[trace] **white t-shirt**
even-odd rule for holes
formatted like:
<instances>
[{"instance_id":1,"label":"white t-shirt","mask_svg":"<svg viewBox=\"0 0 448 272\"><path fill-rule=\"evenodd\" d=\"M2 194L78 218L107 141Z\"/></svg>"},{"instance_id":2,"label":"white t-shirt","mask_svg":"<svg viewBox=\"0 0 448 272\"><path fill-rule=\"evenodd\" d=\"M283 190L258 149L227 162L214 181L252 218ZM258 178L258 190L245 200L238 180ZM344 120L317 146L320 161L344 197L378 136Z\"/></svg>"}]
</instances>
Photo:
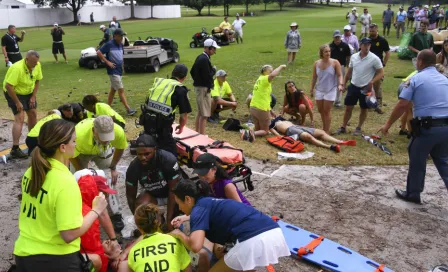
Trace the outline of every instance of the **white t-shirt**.
<instances>
[{"instance_id":1,"label":"white t-shirt","mask_svg":"<svg viewBox=\"0 0 448 272\"><path fill-rule=\"evenodd\" d=\"M365 25L369 25L372 20L372 18L371 14L367 13L368 14L362 14L360 18L361 24Z\"/></svg>"},{"instance_id":2,"label":"white t-shirt","mask_svg":"<svg viewBox=\"0 0 448 272\"><path fill-rule=\"evenodd\" d=\"M235 21L231 24L233 25L235 30L239 30L242 29L243 24L247 24L246 23L243 19L238 19L240 20L233 20Z\"/></svg>"},{"instance_id":3,"label":"white t-shirt","mask_svg":"<svg viewBox=\"0 0 448 272\"><path fill-rule=\"evenodd\" d=\"M383 68L381 61L376 55L370 52L362 60L360 56L360 52L351 55L349 67L352 68L352 76L351 83L358 87L363 87L367 85L372 80L375 75L377 69Z\"/></svg>"},{"instance_id":4,"label":"white t-shirt","mask_svg":"<svg viewBox=\"0 0 448 272\"><path fill-rule=\"evenodd\" d=\"M358 16L359 17L358 13L352 14L354 13L350 13L348 17L349 20L349 24L356 24L357 20Z\"/></svg>"}]
</instances>

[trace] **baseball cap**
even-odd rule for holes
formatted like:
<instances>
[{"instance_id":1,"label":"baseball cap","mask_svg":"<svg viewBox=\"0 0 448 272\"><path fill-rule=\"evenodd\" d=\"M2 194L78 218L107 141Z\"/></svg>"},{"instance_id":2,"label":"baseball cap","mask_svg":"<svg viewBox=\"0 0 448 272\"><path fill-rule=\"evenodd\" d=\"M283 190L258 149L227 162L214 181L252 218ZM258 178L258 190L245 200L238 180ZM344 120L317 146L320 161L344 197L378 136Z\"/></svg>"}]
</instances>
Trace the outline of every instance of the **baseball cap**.
<instances>
[{"instance_id":1,"label":"baseball cap","mask_svg":"<svg viewBox=\"0 0 448 272\"><path fill-rule=\"evenodd\" d=\"M200 176L204 176L208 173L210 169L216 166L216 161L217 161L215 156L209 153L204 153L197 157L196 161L193 166L194 170L192 172Z\"/></svg>"},{"instance_id":2,"label":"baseball cap","mask_svg":"<svg viewBox=\"0 0 448 272\"><path fill-rule=\"evenodd\" d=\"M136 141L136 146L139 147L155 147L157 146L157 142L155 138L152 136L148 134L143 134L139 136Z\"/></svg>"},{"instance_id":3,"label":"baseball cap","mask_svg":"<svg viewBox=\"0 0 448 272\"><path fill-rule=\"evenodd\" d=\"M54 25L56 27L58 27L58 23L55 22Z\"/></svg>"},{"instance_id":4,"label":"baseball cap","mask_svg":"<svg viewBox=\"0 0 448 272\"><path fill-rule=\"evenodd\" d=\"M62 116L61 112L57 109L54 109L50 111L54 113L52 114L58 114L56 115Z\"/></svg>"},{"instance_id":5,"label":"baseball cap","mask_svg":"<svg viewBox=\"0 0 448 272\"><path fill-rule=\"evenodd\" d=\"M342 35L340 31L341 30L335 30L333 33L333 37L341 37Z\"/></svg>"},{"instance_id":6,"label":"baseball cap","mask_svg":"<svg viewBox=\"0 0 448 272\"><path fill-rule=\"evenodd\" d=\"M114 31L114 35L116 35L123 36L124 34L123 30L119 28Z\"/></svg>"},{"instance_id":7,"label":"baseball cap","mask_svg":"<svg viewBox=\"0 0 448 272\"><path fill-rule=\"evenodd\" d=\"M95 118L94 123L94 128L98 135L101 141L105 142L109 142L115 139L114 127L114 123L112 118L109 116L103 115Z\"/></svg>"},{"instance_id":8,"label":"baseball cap","mask_svg":"<svg viewBox=\"0 0 448 272\"><path fill-rule=\"evenodd\" d=\"M117 191L110 188L109 186L106 178L102 176L96 175L94 175L93 178L94 179L96 184L99 191L102 192L109 194L117 194Z\"/></svg>"},{"instance_id":9,"label":"baseball cap","mask_svg":"<svg viewBox=\"0 0 448 272\"><path fill-rule=\"evenodd\" d=\"M238 12L236 15L236 17L239 17L240 16Z\"/></svg>"},{"instance_id":10,"label":"baseball cap","mask_svg":"<svg viewBox=\"0 0 448 272\"><path fill-rule=\"evenodd\" d=\"M357 10L355 6L354 8L353 6L352 11Z\"/></svg>"},{"instance_id":11,"label":"baseball cap","mask_svg":"<svg viewBox=\"0 0 448 272\"><path fill-rule=\"evenodd\" d=\"M108 185L107 181L106 176L103 170L97 170L89 168L88 170L87 168L74 172L74 176L77 182L78 182L81 177L89 175L92 176L96 184L98 190L109 194L115 194L118 192L115 190L111 189Z\"/></svg>"},{"instance_id":12,"label":"baseball cap","mask_svg":"<svg viewBox=\"0 0 448 272\"><path fill-rule=\"evenodd\" d=\"M403 9L403 6L400 6L399 9Z\"/></svg>"},{"instance_id":13,"label":"baseball cap","mask_svg":"<svg viewBox=\"0 0 448 272\"><path fill-rule=\"evenodd\" d=\"M216 74L216 76L226 76L227 75L225 71L223 70L218 70Z\"/></svg>"},{"instance_id":14,"label":"baseball cap","mask_svg":"<svg viewBox=\"0 0 448 272\"><path fill-rule=\"evenodd\" d=\"M174 68L171 75L173 76L171 77L179 78L181 79L187 76L188 72L188 68L183 64L177 64Z\"/></svg>"},{"instance_id":15,"label":"baseball cap","mask_svg":"<svg viewBox=\"0 0 448 272\"><path fill-rule=\"evenodd\" d=\"M61 108L63 111L67 111L72 109L72 105L69 103L65 103L67 104L63 104L61 107Z\"/></svg>"},{"instance_id":16,"label":"baseball cap","mask_svg":"<svg viewBox=\"0 0 448 272\"><path fill-rule=\"evenodd\" d=\"M99 29L101 29L106 28L105 25L100 25Z\"/></svg>"},{"instance_id":17,"label":"baseball cap","mask_svg":"<svg viewBox=\"0 0 448 272\"><path fill-rule=\"evenodd\" d=\"M211 39L208 39L204 41L204 47L209 47L220 48L220 46L218 46L215 40Z\"/></svg>"},{"instance_id":18,"label":"baseball cap","mask_svg":"<svg viewBox=\"0 0 448 272\"><path fill-rule=\"evenodd\" d=\"M351 30L351 26L349 25L345 25L344 27L344 31L347 30Z\"/></svg>"},{"instance_id":19,"label":"baseball cap","mask_svg":"<svg viewBox=\"0 0 448 272\"><path fill-rule=\"evenodd\" d=\"M290 24L290 27L295 27L293 26L297 27L299 25L295 22L294 22Z\"/></svg>"},{"instance_id":20,"label":"baseball cap","mask_svg":"<svg viewBox=\"0 0 448 272\"><path fill-rule=\"evenodd\" d=\"M365 37L360 40L360 44L371 44L371 40L372 39Z\"/></svg>"}]
</instances>

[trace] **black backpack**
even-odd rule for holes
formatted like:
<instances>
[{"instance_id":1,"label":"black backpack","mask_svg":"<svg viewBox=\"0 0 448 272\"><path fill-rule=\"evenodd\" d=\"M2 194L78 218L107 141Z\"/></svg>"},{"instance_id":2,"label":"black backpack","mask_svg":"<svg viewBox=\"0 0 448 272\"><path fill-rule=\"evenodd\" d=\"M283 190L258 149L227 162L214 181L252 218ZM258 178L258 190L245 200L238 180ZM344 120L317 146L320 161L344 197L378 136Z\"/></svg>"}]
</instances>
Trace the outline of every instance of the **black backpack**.
<instances>
[{"instance_id":1,"label":"black backpack","mask_svg":"<svg viewBox=\"0 0 448 272\"><path fill-rule=\"evenodd\" d=\"M241 124L240 120L232 118L228 118L224 124L223 127L224 130L229 131L238 131L243 128L241 125Z\"/></svg>"}]
</instances>

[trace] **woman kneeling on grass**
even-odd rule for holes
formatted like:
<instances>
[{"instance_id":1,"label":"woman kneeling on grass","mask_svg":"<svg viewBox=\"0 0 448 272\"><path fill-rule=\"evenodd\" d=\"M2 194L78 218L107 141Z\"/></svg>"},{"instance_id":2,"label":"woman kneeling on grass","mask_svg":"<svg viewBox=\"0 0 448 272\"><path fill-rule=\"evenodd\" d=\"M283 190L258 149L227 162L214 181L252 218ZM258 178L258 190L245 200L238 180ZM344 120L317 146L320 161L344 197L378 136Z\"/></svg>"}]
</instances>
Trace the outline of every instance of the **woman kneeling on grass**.
<instances>
[{"instance_id":1,"label":"woman kneeling on grass","mask_svg":"<svg viewBox=\"0 0 448 272\"><path fill-rule=\"evenodd\" d=\"M177 202L181 211L190 216L190 236L186 235L179 230L175 230L170 234L180 239L186 247L197 253L202 249L206 237L211 242L223 245L227 243L235 243L234 247L212 267L210 271L255 271L256 268L278 263L278 258L291 255L282 232L277 223L267 216L250 206L233 200L206 197L209 193L209 187L206 182L200 181L183 180L179 182L173 191Z\"/></svg>"},{"instance_id":2,"label":"woman kneeling on grass","mask_svg":"<svg viewBox=\"0 0 448 272\"><path fill-rule=\"evenodd\" d=\"M298 90L295 85L294 81L287 81L285 84L285 93L282 111L281 111L280 115L282 116L286 113L297 118L297 120L300 120L300 125L304 126L306 118L306 114L310 116L311 123L311 127L314 127L313 105L312 101L306 96L302 90Z\"/></svg>"},{"instance_id":3,"label":"woman kneeling on grass","mask_svg":"<svg viewBox=\"0 0 448 272\"><path fill-rule=\"evenodd\" d=\"M40 130L38 138L38 145L31 154L31 166L25 173L22 179L22 198L19 219L19 236L15 243L14 250L17 271L26 272L44 271L49 272L81 272L80 245L80 238L108 206L103 193L93 199L91 209L83 218L82 213L82 200L80 190L74 177L65 164L73 157L76 145L75 141L76 137L74 124L60 119L46 122Z\"/></svg>"},{"instance_id":4,"label":"woman kneeling on grass","mask_svg":"<svg viewBox=\"0 0 448 272\"><path fill-rule=\"evenodd\" d=\"M133 271L137 272L144 271L191 271L190 261L190 257L182 243L175 238L169 235L160 233L161 218L157 206L152 204L140 205L136 210L134 216L136 225L142 234L142 240L136 243L131 249L128 256L128 271Z\"/></svg>"}]
</instances>

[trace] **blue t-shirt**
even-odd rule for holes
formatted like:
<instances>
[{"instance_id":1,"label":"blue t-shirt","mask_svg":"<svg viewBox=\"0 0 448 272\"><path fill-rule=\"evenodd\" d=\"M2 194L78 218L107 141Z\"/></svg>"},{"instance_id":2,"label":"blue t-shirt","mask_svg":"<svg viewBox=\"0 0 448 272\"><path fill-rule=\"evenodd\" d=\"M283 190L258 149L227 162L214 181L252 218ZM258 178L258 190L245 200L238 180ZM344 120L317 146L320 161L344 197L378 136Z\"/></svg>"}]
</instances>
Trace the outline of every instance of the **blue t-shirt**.
<instances>
[{"instance_id":1,"label":"blue t-shirt","mask_svg":"<svg viewBox=\"0 0 448 272\"><path fill-rule=\"evenodd\" d=\"M262 233L279 227L277 223L269 217L252 207L236 201L227 199L220 199L208 197L204 197L199 199L193 208L190 215L190 223L191 233L199 229L205 231L207 239L214 243L222 244L223 245L228 242L242 242L258 235Z\"/></svg>"},{"instance_id":2,"label":"blue t-shirt","mask_svg":"<svg viewBox=\"0 0 448 272\"><path fill-rule=\"evenodd\" d=\"M443 118L448 117L448 79L437 71L434 67L427 67L419 72L411 78L409 87L403 89L399 97L408 101L412 101L413 105L413 111L414 117L424 117L431 116L434 118Z\"/></svg>"},{"instance_id":3,"label":"blue t-shirt","mask_svg":"<svg viewBox=\"0 0 448 272\"><path fill-rule=\"evenodd\" d=\"M115 68L113 69L107 67L107 74L112 75L119 75L121 76L123 72L123 46L121 43L117 44L114 40L110 40L101 47L100 50L102 53L106 55L106 59L115 64Z\"/></svg>"}]
</instances>

